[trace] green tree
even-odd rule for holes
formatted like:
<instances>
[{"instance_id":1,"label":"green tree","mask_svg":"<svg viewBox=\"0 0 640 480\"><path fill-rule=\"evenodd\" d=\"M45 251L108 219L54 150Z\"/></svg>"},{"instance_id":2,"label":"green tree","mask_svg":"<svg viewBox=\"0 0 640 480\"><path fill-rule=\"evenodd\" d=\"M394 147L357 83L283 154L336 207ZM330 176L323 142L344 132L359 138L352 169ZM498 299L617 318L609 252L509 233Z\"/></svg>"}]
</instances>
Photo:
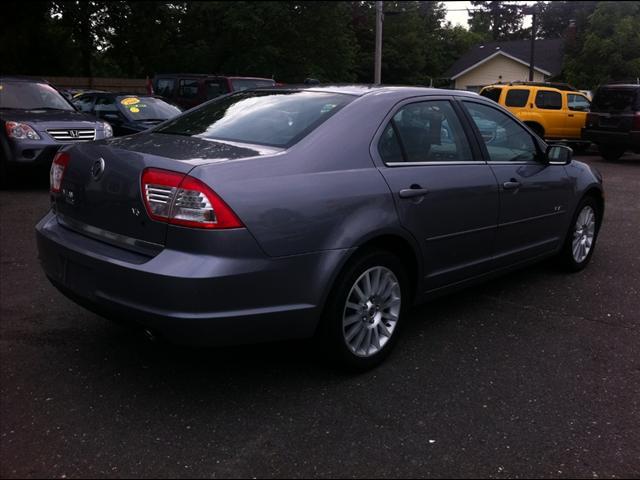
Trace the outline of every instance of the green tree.
<instances>
[{"instance_id":1,"label":"green tree","mask_svg":"<svg viewBox=\"0 0 640 480\"><path fill-rule=\"evenodd\" d=\"M538 10L538 29L537 36L541 38L558 38L564 36L571 20L575 21L576 29L577 32L584 31L587 25L589 16L593 13L598 3L597 1L579 1L541 1L537 2L536 6Z\"/></svg>"},{"instance_id":2,"label":"green tree","mask_svg":"<svg viewBox=\"0 0 640 480\"><path fill-rule=\"evenodd\" d=\"M526 34L522 27L524 16L522 7L512 2L498 1L471 1L474 10L469 10L469 21L470 31L483 35L489 34L493 41L525 38Z\"/></svg>"},{"instance_id":3,"label":"green tree","mask_svg":"<svg viewBox=\"0 0 640 480\"><path fill-rule=\"evenodd\" d=\"M567 56L565 62L565 76L568 81L580 87L589 88L611 81L633 81L640 77L640 31L638 27L640 23L640 3L619 1L617 2L600 2L594 12L589 18L585 34L576 54Z\"/></svg>"}]
</instances>

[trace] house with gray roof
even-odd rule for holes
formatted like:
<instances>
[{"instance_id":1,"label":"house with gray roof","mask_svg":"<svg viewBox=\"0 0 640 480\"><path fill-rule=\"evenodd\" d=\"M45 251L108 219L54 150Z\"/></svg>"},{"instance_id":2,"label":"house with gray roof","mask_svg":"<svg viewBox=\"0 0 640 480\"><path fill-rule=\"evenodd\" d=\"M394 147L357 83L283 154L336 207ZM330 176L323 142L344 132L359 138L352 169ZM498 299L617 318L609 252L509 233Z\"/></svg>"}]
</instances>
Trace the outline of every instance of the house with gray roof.
<instances>
[{"instance_id":1,"label":"house with gray roof","mask_svg":"<svg viewBox=\"0 0 640 480\"><path fill-rule=\"evenodd\" d=\"M478 91L484 86L496 83L505 83L515 81L525 81L529 79L530 40L519 40L515 41L492 42L476 45L472 48L452 65L444 75L452 80L453 88L467 90ZM534 70L534 81L539 82L549 81L561 73L563 64L565 39L543 39L535 41Z\"/></svg>"}]
</instances>

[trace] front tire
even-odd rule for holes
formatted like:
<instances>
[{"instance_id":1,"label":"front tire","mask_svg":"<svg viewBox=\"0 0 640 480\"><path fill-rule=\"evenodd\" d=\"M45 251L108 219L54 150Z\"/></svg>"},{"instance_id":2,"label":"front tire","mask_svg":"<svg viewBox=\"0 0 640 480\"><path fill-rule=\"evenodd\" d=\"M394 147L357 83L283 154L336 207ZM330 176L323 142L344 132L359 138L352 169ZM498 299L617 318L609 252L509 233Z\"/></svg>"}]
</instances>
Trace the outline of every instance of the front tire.
<instances>
[{"instance_id":1,"label":"front tire","mask_svg":"<svg viewBox=\"0 0 640 480\"><path fill-rule=\"evenodd\" d=\"M586 196L579 204L573 217L570 229L560 255L560 259L565 269L571 272L577 272L582 270L588 265L594 252L602 218L602 213L599 205L594 197Z\"/></svg>"},{"instance_id":2,"label":"front tire","mask_svg":"<svg viewBox=\"0 0 640 480\"><path fill-rule=\"evenodd\" d=\"M328 300L322 322L324 348L331 360L344 368L354 371L365 371L378 365L387 357L397 340L403 312L409 297L406 270L399 258L388 252L381 250L373 250L360 254L349 262L336 281Z\"/></svg>"}]
</instances>

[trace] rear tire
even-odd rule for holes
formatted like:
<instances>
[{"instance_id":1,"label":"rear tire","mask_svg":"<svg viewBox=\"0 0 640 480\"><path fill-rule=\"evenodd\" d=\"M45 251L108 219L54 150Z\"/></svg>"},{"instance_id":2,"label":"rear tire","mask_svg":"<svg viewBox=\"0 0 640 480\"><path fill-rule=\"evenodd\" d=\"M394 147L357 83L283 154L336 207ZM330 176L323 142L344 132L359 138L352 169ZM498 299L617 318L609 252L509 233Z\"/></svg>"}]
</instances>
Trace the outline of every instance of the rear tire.
<instances>
[{"instance_id":1,"label":"rear tire","mask_svg":"<svg viewBox=\"0 0 640 480\"><path fill-rule=\"evenodd\" d=\"M347 264L335 282L327 302L320 329L320 339L324 350L329 356L330 361L350 371L366 371L380 364L390 353L397 340L405 307L409 300L408 280L405 268L400 259L391 253L383 250L370 250L357 255Z\"/></svg>"},{"instance_id":2,"label":"rear tire","mask_svg":"<svg viewBox=\"0 0 640 480\"><path fill-rule=\"evenodd\" d=\"M570 228L559 256L559 260L566 271L573 272L577 272L582 270L588 265L594 252L599 231L602 219L602 212L598 201L592 196L587 196L581 200L573 216Z\"/></svg>"},{"instance_id":3,"label":"rear tire","mask_svg":"<svg viewBox=\"0 0 640 480\"><path fill-rule=\"evenodd\" d=\"M618 147L612 146L600 145L599 150L603 158L608 161L617 161L624 153L626 149Z\"/></svg>"}]
</instances>

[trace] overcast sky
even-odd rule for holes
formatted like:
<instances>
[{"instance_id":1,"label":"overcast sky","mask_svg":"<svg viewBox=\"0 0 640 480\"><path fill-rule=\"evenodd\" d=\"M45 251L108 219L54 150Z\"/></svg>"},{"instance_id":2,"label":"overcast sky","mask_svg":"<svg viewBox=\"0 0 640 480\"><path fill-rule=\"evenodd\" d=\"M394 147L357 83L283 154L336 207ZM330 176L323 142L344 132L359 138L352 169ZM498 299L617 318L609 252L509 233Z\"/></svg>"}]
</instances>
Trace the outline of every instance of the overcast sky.
<instances>
[{"instance_id":1,"label":"overcast sky","mask_svg":"<svg viewBox=\"0 0 640 480\"><path fill-rule=\"evenodd\" d=\"M470 1L445 1L444 3L447 10L447 14L446 19L454 25L459 24L467 28L468 13L463 9L472 8ZM530 26L531 20L531 16L525 16L524 25L526 27ZM533 1L518 1L512 3L527 4L533 4ZM450 11L452 10L463 10L465 11Z\"/></svg>"}]
</instances>

